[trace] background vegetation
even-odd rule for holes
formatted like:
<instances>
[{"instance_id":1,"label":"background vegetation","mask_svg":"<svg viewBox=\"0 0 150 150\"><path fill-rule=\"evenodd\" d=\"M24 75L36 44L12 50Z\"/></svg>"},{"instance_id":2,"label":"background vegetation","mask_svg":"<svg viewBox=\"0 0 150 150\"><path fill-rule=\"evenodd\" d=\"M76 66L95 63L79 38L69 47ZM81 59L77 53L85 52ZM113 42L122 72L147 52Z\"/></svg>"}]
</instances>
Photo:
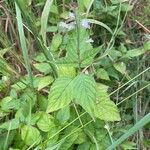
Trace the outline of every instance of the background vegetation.
<instances>
[{"instance_id":1,"label":"background vegetation","mask_svg":"<svg viewBox=\"0 0 150 150\"><path fill-rule=\"evenodd\" d=\"M148 150L150 146L150 115L149 111L150 107L150 52L150 0L144 0L73 0L1 0L0 3L0 150L27 150L31 149L40 150L105 150L121 149L126 150L131 149Z\"/></svg>"}]
</instances>

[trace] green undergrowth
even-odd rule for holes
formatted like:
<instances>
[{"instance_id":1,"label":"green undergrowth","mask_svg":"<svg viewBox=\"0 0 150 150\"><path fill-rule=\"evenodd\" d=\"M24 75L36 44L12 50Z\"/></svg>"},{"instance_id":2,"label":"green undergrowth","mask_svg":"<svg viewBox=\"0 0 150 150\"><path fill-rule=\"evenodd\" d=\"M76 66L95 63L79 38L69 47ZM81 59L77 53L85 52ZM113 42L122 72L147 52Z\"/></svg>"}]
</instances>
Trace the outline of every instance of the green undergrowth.
<instances>
[{"instance_id":1,"label":"green undergrowth","mask_svg":"<svg viewBox=\"0 0 150 150\"><path fill-rule=\"evenodd\" d=\"M150 40L150 35L143 30L141 36L144 40L139 45L136 36L131 28L127 28L128 20L135 18L130 16L135 6L129 0L112 0L108 1L104 0L79 0L75 1L67 0L25 0L4 0L0 5L0 110L0 149L5 150L28 150L32 149L39 150L111 150L115 149L119 150L138 149L148 149L150 143L147 133L149 129L150 116L149 111L150 82L149 73L150 67L149 62ZM142 11L149 11L146 8ZM148 19L147 15L144 16Z\"/></svg>"}]
</instances>

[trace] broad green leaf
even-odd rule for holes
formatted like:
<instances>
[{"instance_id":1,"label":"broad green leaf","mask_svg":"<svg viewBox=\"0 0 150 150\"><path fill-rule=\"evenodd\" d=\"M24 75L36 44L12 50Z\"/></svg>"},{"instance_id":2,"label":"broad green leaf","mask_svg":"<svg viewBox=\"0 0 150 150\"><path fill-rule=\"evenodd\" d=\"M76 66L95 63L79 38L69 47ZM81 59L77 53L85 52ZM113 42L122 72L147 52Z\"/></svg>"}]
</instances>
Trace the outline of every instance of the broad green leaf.
<instances>
[{"instance_id":1,"label":"broad green leaf","mask_svg":"<svg viewBox=\"0 0 150 150\"><path fill-rule=\"evenodd\" d=\"M110 77L112 77L118 80L119 80L119 75L117 70L112 66L111 67L107 69L107 71Z\"/></svg>"},{"instance_id":2,"label":"broad green leaf","mask_svg":"<svg viewBox=\"0 0 150 150\"><path fill-rule=\"evenodd\" d=\"M59 34L55 34L53 37L51 45L51 49L54 51L57 51L62 42L63 38L62 40L62 35L58 33Z\"/></svg>"},{"instance_id":3,"label":"broad green leaf","mask_svg":"<svg viewBox=\"0 0 150 150\"><path fill-rule=\"evenodd\" d=\"M69 120L70 116L70 107L68 106L65 107L59 110L57 114L57 118L61 124L63 124L67 122Z\"/></svg>"},{"instance_id":4,"label":"broad green leaf","mask_svg":"<svg viewBox=\"0 0 150 150\"><path fill-rule=\"evenodd\" d=\"M109 96L107 92L108 88L109 87L105 85L100 83L97 83L97 98L102 101L103 100L109 100Z\"/></svg>"},{"instance_id":5,"label":"broad green leaf","mask_svg":"<svg viewBox=\"0 0 150 150\"><path fill-rule=\"evenodd\" d=\"M31 125L35 125L37 123L41 116L41 112L36 112L38 113L33 113L31 116L30 126Z\"/></svg>"},{"instance_id":6,"label":"broad green leaf","mask_svg":"<svg viewBox=\"0 0 150 150\"><path fill-rule=\"evenodd\" d=\"M85 142L85 143L78 145L77 150L89 150L90 148L90 142Z\"/></svg>"},{"instance_id":7,"label":"broad green leaf","mask_svg":"<svg viewBox=\"0 0 150 150\"><path fill-rule=\"evenodd\" d=\"M50 72L51 70L51 66L47 63L37 63L33 65L35 66L34 67L39 71L46 74Z\"/></svg>"},{"instance_id":8,"label":"broad green leaf","mask_svg":"<svg viewBox=\"0 0 150 150\"><path fill-rule=\"evenodd\" d=\"M30 126L24 125L21 129L21 137L23 141L24 141L26 145L33 145L31 144L35 145L37 144L41 141L41 137L40 133L37 128L36 128L32 126Z\"/></svg>"},{"instance_id":9,"label":"broad green leaf","mask_svg":"<svg viewBox=\"0 0 150 150\"><path fill-rule=\"evenodd\" d=\"M0 125L0 129L13 130L19 128L19 120L17 119L13 119L8 121L7 121L1 124Z\"/></svg>"},{"instance_id":10,"label":"broad green leaf","mask_svg":"<svg viewBox=\"0 0 150 150\"><path fill-rule=\"evenodd\" d=\"M84 29L80 29L80 32L78 32L74 31L69 34L68 38L69 40L67 41L66 50L67 51L66 56L63 60L69 64L70 63L74 63L78 64L79 62L79 58L80 56L81 65L83 65L84 60L91 56L89 55L92 54L93 47L92 46L90 42L88 42L89 38L89 36L88 32ZM96 48L96 52L98 51ZM86 58L85 55L87 56Z\"/></svg>"},{"instance_id":11,"label":"broad green leaf","mask_svg":"<svg viewBox=\"0 0 150 150\"><path fill-rule=\"evenodd\" d=\"M46 61L46 57L45 57L44 53L39 53L35 58L34 56L34 60L38 62L42 62Z\"/></svg>"},{"instance_id":12,"label":"broad green leaf","mask_svg":"<svg viewBox=\"0 0 150 150\"><path fill-rule=\"evenodd\" d=\"M104 142L105 137L107 137L108 130L107 132L107 130L103 128L100 128L95 130L95 135L96 139L100 142ZM108 138L109 138L109 137L108 136ZM109 140L108 139L108 141L109 141ZM110 143L109 142L109 144L110 144Z\"/></svg>"},{"instance_id":13,"label":"broad green leaf","mask_svg":"<svg viewBox=\"0 0 150 150\"><path fill-rule=\"evenodd\" d=\"M22 82L18 82L16 83L11 86L13 88L17 91L23 90L27 87L26 83Z\"/></svg>"},{"instance_id":14,"label":"broad green leaf","mask_svg":"<svg viewBox=\"0 0 150 150\"><path fill-rule=\"evenodd\" d=\"M74 143L77 144L81 144L87 141L87 137L84 131L82 130L81 129L78 133L78 138L76 139Z\"/></svg>"},{"instance_id":15,"label":"broad green leaf","mask_svg":"<svg viewBox=\"0 0 150 150\"><path fill-rule=\"evenodd\" d=\"M61 77L57 79L56 80L53 84L50 90L48 98L48 104L47 111L48 113L51 112L55 111L68 105L69 105L69 104L73 98L72 95L71 81L73 80L67 77Z\"/></svg>"},{"instance_id":16,"label":"broad green leaf","mask_svg":"<svg viewBox=\"0 0 150 150\"><path fill-rule=\"evenodd\" d=\"M99 101L97 105L96 103L96 108L95 115L96 117L102 120L109 121L120 121L120 117L118 109L114 102L110 100L101 100L103 101Z\"/></svg>"},{"instance_id":17,"label":"broad green leaf","mask_svg":"<svg viewBox=\"0 0 150 150\"><path fill-rule=\"evenodd\" d=\"M135 49L127 51L126 55L125 56L129 58L136 57L141 55L145 53L146 51L146 50L142 48L137 48L139 49Z\"/></svg>"},{"instance_id":18,"label":"broad green leaf","mask_svg":"<svg viewBox=\"0 0 150 150\"><path fill-rule=\"evenodd\" d=\"M120 51L113 49L110 51L109 50L109 55L111 58L112 59L115 61L115 60L119 60L117 59L119 58L123 55L122 54Z\"/></svg>"},{"instance_id":19,"label":"broad green leaf","mask_svg":"<svg viewBox=\"0 0 150 150\"><path fill-rule=\"evenodd\" d=\"M119 63L115 63L114 66L116 70L123 74L126 74L126 65L122 62L117 62Z\"/></svg>"},{"instance_id":20,"label":"broad green leaf","mask_svg":"<svg viewBox=\"0 0 150 150\"><path fill-rule=\"evenodd\" d=\"M94 79L89 75L81 74L77 76L73 81L73 91L75 104L76 103L80 105L91 115L93 114L95 108L96 96L96 85Z\"/></svg>"},{"instance_id":21,"label":"broad green leaf","mask_svg":"<svg viewBox=\"0 0 150 150\"><path fill-rule=\"evenodd\" d=\"M66 138L66 139L63 144L62 143L59 149L60 150L66 150L70 148L71 148L71 147L74 143L74 141L78 138L78 134L76 133L72 134L70 137Z\"/></svg>"},{"instance_id":22,"label":"broad green leaf","mask_svg":"<svg viewBox=\"0 0 150 150\"><path fill-rule=\"evenodd\" d=\"M41 113L40 118L37 123L38 128L43 131L46 132L51 131L49 130L53 129L54 125L55 126L54 122L54 118L50 115L46 113L42 112L44 113Z\"/></svg>"},{"instance_id":23,"label":"broad green leaf","mask_svg":"<svg viewBox=\"0 0 150 150\"><path fill-rule=\"evenodd\" d=\"M102 68L101 68L99 69L98 69L96 74L98 78L108 80L110 80L109 76L106 70Z\"/></svg>"},{"instance_id":24,"label":"broad green leaf","mask_svg":"<svg viewBox=\"0 0 150 150\"><path fill-rule=\"evenodd\" d=\"M39 82L38 85L38 90L40 90L52 83L54 80L52 76L44 76L46 77L42 77Z\"/></svg>"},{"instance_id":25,"label":"broad green leaf","mask_svg":"<svg viewBox=\"0 0 150 150\"><path fill-rule=\"evenodd\" d=\"M12 109L16 109L14 110L19 109L21 101L20 103L20 100L16 99L14 99L8 96L9 97L5 97L5 98L1 100L0 105L2 110L6 112L12 111L10 110Z\"/></svg>"},{"instance_id":26,"label":"broad green leaf","mask_svg":"<svg viewBox=\"0 0 150 150\"><path fill-rule=\"evenodd\" d=\"M47 134L48 143L47 141L47 147L51 147L55 145L57 143L59 136L59 134L55 134L60 130L59 128L55 126L55 127L52 128L52 130L50 130ZM52 137L54 138L51 138Z\"/></svg>"},{"instance_id":27,"label":"broad green leaf","mask_svg":"<svg viewBox=\"0 0 150 150\"><path fill-rule=\"evenodd\" d=\"M31 120L31 113L32 109L34 106L36 102L37 98L37 95L31 90L30 89L26 90L21 96L20 99L21 103L19 109L16 114L15 113L16 118L20 119L20 120L29 124L30 124Z\"/></svg>"},{"instance_id":28,"label":"broad green leaf","mask_svg":"<svg viewBox=\"0 0 150 150\"><path fill-rule=\"evenodd\" d=\"M4 111L9 111L8 102L9 104L12 100L13 99L9 96L8 96L4 98L3 98L0 103L1 109Z\"/></svg>"},{"instance_id":29,"label":"broad green leaf","mask_svg":"<svg viewBox=\"0 0 150 150\"><path fill-rule=\"evenodd\" d=\"M37 97L37 104L40 111L46 111L48 103L47 97L43 96L45 95L38 94Z\"/></svg>"},{"instance_id":30,"label":"broad green leaf","mask_svg":"<svg viewBox=\"0 0 150 150\"><path fill-rule=\"evenodd\" d=\"M57 72L59 77L68 77L72 78L76 76L76 72L75 68L70 66L64 65L58 65Z\"/></svg>"},{"instance_id":31,"label":"broad green leaf","mask_svg":"<svg viewBox=\"0 0 150 150\"><path fill-rule=\"evenodd\" d=\"M76 126L71 126L67 128L64 132L65 132L63 136L64 137L71 133L72 133L71 136L70 136L66 138L65 139L63 143L61 145L59 149L60 150L66 150L70 148L71 148L71 147L74 143L76 139L77 141L78 135L79 137L79 132L80 130L76 132L73 133L74 128L76 128Z\"/></svg>"}]
</instances>

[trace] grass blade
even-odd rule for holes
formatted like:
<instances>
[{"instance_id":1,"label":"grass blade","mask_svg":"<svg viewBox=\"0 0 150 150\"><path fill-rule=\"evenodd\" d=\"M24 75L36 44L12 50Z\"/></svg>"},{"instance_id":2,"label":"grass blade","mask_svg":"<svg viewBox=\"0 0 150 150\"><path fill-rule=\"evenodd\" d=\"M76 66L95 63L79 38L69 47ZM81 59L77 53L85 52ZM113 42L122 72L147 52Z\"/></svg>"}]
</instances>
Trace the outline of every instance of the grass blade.
<instances>
[{"instance_id":1,"label":"grass blade","mask_svg":"<svg viewBox=\"0 0 150 150\"><path fill-rule=\"evenodd\" d=\"M38 34L38 29L37 31L36 25L34 21L34 18L31 12L28 11L24 5L22 5L21 1L17 0L14 1L17 3L17 4L21 12L21 13L25 20L28 26L28 27L32 33L37 43L37 45L40 51L41 49L44 54L46 58L49 62L53 62L51 63L49 63L53 71L55 78L57 75L57 70L56 72L57 65L55 64L55 60L53 55L43 43L41 39Z\"/></svg>"},{"instance_id":2,"label":"grass blade","mask_svg":"<svg viewBox=\"0 0 150 150\"><path fill-rule=\"evenodd\" d=\"M51 4L52 6L53 0L47 0L44 7L41 18L41 32L44 44L46 45L46 32L48 19L51 6L50 8Z\"/></svg>"},{"instance_id":3,"label":"grass blade","mask_svg":"<svg viewBox=\"0 0 150 150\"><path fill-rule=\"evenodd\" d=\"M131 128L127 131L129 132L127 132L123 135L116 141L105 150L112 150L118 146L129 137L132 135L144 126L148 123L150 122L150 113L149 113L144 117Z\"/></svg>"},{"instance_id":4,"label":"grass blade","mask_svg":"<svg viewBox=\"0 0 150 150\"><path fill-rule=\"evenodd\" d=\"M94 19L88 19L88 20L90 23L99 25L107 30L112 34L113 34L112 30L105 24L104 23Z\"/></svg>"},{"instance_id":5,"label":"grass blade","mask_svg":"<svg viewBox=\"0 0 150 150\"><path fill-rule=\"evenodd\" d=\"M31 68L30 61L27 48L26 43L24 32L22 20L21 13L19 8L15 2L16 13L17 19L17 21L18 29L20 41L22 51L25 63L26 69L27 70L30 83L30 86L33 87L33 79L32 72Z\"/></svg>"}]
</instances>

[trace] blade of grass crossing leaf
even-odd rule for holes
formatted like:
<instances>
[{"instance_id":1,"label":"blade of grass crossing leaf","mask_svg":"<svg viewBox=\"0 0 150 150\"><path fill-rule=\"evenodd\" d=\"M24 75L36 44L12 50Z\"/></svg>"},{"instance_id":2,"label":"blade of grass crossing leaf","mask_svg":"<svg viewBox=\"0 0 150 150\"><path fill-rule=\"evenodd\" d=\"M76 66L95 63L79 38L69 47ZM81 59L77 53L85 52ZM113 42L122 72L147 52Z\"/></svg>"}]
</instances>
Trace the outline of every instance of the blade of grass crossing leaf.
<instances>
[{"instance_id":1,"label":"blade of grass crossing leaf","mask_svg":"<svg viewBox=\"0 0 150 150\"><path fill-rule=\"evenodd\" d=\"M123 135L116 141L110 146L105 150L112 150L118 146L129 137L132 135L144 126L148 123L150 122L150 113L149 113L144 117L131 128Z\"/></svg>"},{"instance_id":2,"label":"blade of grass crossing leaf","mask_svg":"<svg viewBox=\"0 0 150 150\"><path fill-rule=\"evenodd\" d=\"M46 32L48 19L51 6L50 8L51 4L52 6L53 0L47 0L44 7L41 18L41 32L44 43L46 46Z\"/></svg>"},{"instance_id":3,"label":"blade of grass crossing leaf","mask_svg":"<svg viewBox=\"0 0 150 150\"><path fill-rule=\"evenodd\" d=\"M29 57L27 48L26 43L24 32L22 21L21 13L19 8L15 2L16 13L17 19L17 21L18 29L20 41L22 51L26 67L26 71L27 70L30 83L30 86L33 87L33 79L31 67Z\"/></svg>"},{"instance_id":4,"label":"blade of grass crossing leaf","mask_svg":"<svg viewBox=\"0 0 150 150\"><path fill-rule=\"evenodd\" d=\"M60 130L50 137L49 137L47 141L44 142L46 142L51 139L57 135L62 131L68 127L72 124L77 120L87 113L88 112L84 112L81 114L72 121L62 128ZM129 83L138 77L146 72L150 69L150 67L146 69L137 75L127 82L115 90L111 93L110 93L108 97L115 93L116 92L120 89L122 88ZM90 123L94 121L92 120L91 120Z\"/></svg>"}]
</instances>

